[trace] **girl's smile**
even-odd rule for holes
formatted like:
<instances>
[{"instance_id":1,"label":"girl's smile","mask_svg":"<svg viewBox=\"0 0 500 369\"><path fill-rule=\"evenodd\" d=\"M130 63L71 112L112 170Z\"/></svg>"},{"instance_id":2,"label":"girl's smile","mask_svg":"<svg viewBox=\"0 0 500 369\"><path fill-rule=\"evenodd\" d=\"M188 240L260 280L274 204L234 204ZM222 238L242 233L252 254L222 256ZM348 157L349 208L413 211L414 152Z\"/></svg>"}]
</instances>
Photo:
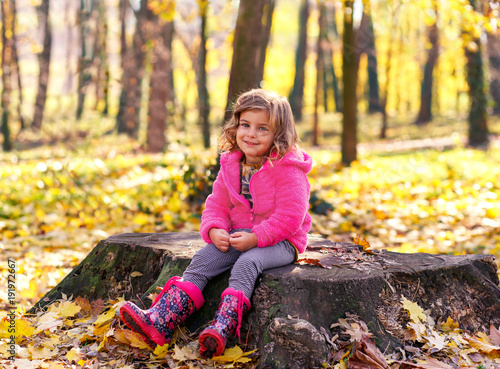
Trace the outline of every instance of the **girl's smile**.
<instances>
[{"instance_id":1,"label":"girl's smile","mask_svg":"<svg viewBox=\"0 0 500 369\"><path fill-rule=\"evenodd\" d=\"M274 139L274 131L269 123L269 116L267 112L262 110L248 110L241 113L236 134L236 141L239 148L241 149L245 156L245 162L248 164L260 164L262 157L268 154Z\"/></svg>"}]
</instances>

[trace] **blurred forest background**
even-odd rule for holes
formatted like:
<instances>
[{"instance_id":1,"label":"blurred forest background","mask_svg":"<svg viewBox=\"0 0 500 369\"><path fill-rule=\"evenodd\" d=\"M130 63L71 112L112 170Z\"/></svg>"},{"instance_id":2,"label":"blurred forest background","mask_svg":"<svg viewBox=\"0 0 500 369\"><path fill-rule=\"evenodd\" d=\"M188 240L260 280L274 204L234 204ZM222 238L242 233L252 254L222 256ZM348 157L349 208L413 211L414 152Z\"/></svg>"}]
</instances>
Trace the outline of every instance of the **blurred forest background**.
<instances>
[{"instance_id":1,"label":"blurred forest background","mask_svg":"<svg viewBox=\"0 0 500 369\"><path fill-rule=\"evenodd\" d=\"M1 57L0 248L5 272L8 256L18 261L20 301L30 306L74 267L98 241L116 233L197 230L204 202L216 173L216 145L221 126L239 92L260 86L290 97L303 147L313 155L311 210L314 220L312 231L337 241L349 241L357 232L365 236L373 247L409 252L462 253L482 252L500 255L500 60L499 1L480 0L370 0L360 1L308 0L184 0L180 1L88 0L2 0L1 5Z\"/></svg>"}]
</instances>

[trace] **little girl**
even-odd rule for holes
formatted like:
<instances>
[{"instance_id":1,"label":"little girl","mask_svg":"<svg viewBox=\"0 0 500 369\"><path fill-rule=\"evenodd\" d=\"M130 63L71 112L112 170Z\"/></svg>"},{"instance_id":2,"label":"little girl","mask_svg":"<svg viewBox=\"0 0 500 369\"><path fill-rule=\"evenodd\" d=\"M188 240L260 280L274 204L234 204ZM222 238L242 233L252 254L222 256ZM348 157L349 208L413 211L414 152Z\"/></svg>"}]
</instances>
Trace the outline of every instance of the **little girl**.
<instances>
[{"instance_id":1,"label":"little girl","mask_svg":"<svg viewBox=\"0 0 500 369\"><path fill-rule=\"evenodd\" d=\"M207 245L195 254L190 264L181 278L175 277L169 280L149 310L142 310L129 301L120 308L121 318L129 328L141 334L152 347L168 343L178 325L182 323L204 304L202 292L209 280L232 267L228 288L222 293L220 305L213 321L199 336L200 352L205 357L219 356L223 353L228 337L239 333L242 317L250 308L250 301L257 278L263 270L279 267L294 262L297 254L306 250L307 234L311 226L311 218L308 213L310 185L306 175L312 168L312 158L298 147L298 139L290 106L286 98L273 92L261 89L255 89L242 94L237 100L231 120L225 125L222 137L219 142L221 151L221 168L203 212L200 233Z\"/></svg>"}]
</instances>

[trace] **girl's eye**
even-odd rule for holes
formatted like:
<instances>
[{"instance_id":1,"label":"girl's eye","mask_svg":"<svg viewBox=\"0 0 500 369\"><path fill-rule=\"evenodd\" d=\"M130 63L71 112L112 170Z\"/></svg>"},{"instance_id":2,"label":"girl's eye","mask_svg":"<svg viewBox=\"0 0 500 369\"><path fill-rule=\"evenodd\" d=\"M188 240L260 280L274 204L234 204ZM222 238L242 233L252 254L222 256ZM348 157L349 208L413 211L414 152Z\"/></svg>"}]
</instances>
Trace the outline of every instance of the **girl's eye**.
<instances>
[{"instance_id":1,"label":"girl's eye","mask_svg":"<svg viewBox=\"0 0 500 369\"><path fill-rule=\"evenodd\" d=\"M264 131L268 131L268 128L266 127L259 127L259 130Z\"/></svg>"},{"instance_id":2,"label":"girl's eye","mask_svg":"<svg viewBox=\"0 0 500 369\"><path fill-rule=\"evenodd\" d=\"M239 125L246 128L249 127L249 124L245 123L242 123Z\"/></svg>"}]
</instances>

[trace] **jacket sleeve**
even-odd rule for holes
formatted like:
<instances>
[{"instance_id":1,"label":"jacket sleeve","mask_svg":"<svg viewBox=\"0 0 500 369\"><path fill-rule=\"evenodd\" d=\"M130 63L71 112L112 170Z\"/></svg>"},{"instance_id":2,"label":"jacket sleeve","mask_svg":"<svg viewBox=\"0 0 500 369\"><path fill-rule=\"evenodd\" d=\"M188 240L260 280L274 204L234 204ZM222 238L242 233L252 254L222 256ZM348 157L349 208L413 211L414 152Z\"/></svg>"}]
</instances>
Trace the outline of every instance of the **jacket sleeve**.
<instances>
[{"instance_id":1,"label":"jacket sleeve","mask_svg":"<svg viewBox=\"0 0 500 369\"><path fill-rule=\"evenodd\" d=\"M296 233L301 228L309 208L309 197L310 185L306 174L301 169L294 167L284 167L274 178L277 196L275 201L276 207L274 212L268 219L263 221L258 225L253 227L252 232L256 234L258 241L257 247L264 247L273 245L288 238Z\"/></svg>"},{"instance_id":2,"label":"jacket sleeve","mask_svg":"<svg viewBox=\"0 0 500 369\"><path fill-rule=\"evenodd\" d=\"M200 229L200 233L204 241L208 243L212 243L209 236L209 232L211 228L218 228L227 230L229 232L231 226L231 222L229 216L230 210L232 206L228 190L223 177L223 171L220 170L216 179L214 182L213 187L212 194L208 196L205 204L205 208L202 214L202 219Z\"/></svg>"}]
</instances>

